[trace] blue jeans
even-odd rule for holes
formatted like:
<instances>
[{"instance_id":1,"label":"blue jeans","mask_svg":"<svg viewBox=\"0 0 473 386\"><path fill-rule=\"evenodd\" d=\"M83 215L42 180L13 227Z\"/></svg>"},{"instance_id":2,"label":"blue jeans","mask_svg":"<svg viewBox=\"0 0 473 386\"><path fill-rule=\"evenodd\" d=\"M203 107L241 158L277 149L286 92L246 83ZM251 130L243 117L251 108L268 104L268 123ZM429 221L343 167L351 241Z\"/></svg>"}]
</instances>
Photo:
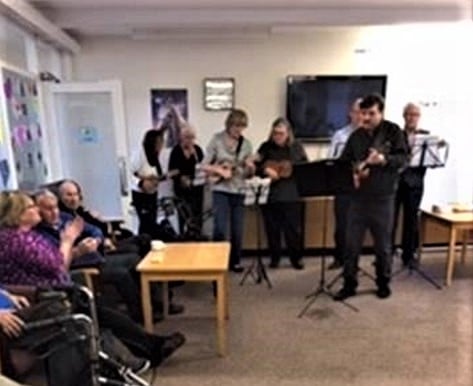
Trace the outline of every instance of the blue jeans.
<instances>
[{"instance_id":1,"label":"blue jeans","mask_svg":"<svg viewBox=\"0 0 473 386\"><path fill-rule=\"evenodd\" d=\"M244 219L244 195L221 192L216 192L214 191L212 196L213 200L214 219L213 236L213 241L219 241L228 240L228 235L230 234L231 251L230 256L230 267L234 266L239 264L241 255Z\"/></svg>"}]
</instances>

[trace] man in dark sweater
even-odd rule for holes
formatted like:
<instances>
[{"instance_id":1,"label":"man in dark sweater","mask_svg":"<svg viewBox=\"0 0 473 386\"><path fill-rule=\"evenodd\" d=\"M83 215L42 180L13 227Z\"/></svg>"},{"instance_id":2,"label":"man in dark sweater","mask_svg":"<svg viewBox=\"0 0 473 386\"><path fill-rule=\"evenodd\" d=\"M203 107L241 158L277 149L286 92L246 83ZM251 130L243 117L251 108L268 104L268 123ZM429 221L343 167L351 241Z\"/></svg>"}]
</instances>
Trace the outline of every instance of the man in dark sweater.
<instances>
[{"instance_id":1,"label":"man in dark sweater","mask_svg":"<svg viewBox=\"0 0 473 386\"><path fill-rule=\"evenodd\" d=\"M400 208L402 207L403 213L401 246L402 252L401 256L404 266L409 267L414 266L418 263L414 256L419 243L418 220L418 213L424 190L424 179L426 171L426 167L422 166L416 167L407 167L401 174L395 201L395 215L392 239L394 248ZM419 107L413 103L409 103L404 107L403 115L405 123L403 133L410 154L416 135L422 135L429 134L429 132L418 128L421 113Z\"/></svg>"},{"instance_id":2,"label":"man in dark sweater","mask_svg":"<svg viewBox=\"0 0 473 386\"><path fill-rule=\"evenodd\" d=\"M393 223L394 199L399 177L399 170L405 166L407 161L407 146L401 129L395 124L384 119L384 99L378 95L369 95L362 100L360 107L362 114L362 128L352 133L340 158L342 160L350 162L354 165L354 188L349 212L346 239L346 260L344 264L344 286L335 296L335 300L343 300L356 294L358 263L366 230L370 229L374 242L374 250L376 257L376 283L378 288L376 293L379 298L388 298L391 293L389 286L392 260L391 249L391 235Z\"/></svg>"}]
</instances>

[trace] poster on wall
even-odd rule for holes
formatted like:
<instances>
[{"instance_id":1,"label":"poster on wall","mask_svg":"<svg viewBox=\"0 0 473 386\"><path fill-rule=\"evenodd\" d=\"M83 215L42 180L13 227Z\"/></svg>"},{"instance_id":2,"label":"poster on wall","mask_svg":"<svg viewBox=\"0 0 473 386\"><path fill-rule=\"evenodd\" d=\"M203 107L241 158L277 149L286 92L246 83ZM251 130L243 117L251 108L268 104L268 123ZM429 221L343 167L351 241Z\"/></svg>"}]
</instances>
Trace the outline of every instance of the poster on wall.
<instances>
[{"instance_id":1,"label":"poster on wall","mask_svg":"<svg viewBox=\"0 0 473 386\"><path fill-rule=\"evenodd\" d=\"M6 118L4 114L3 108L0 104L0 191L12 189L12 182L10 168L10 163L8 159L8 152L6 138L7 138L4 123Z\"/></svg>"},{"instance_id":2,"label":"poster on wall","mask_svg":"<svg viewBox=\"0 0 473 386\"><path fill-rule=\"evenodd\" d=\"M173 147L179 142L180 128L179 123L188 119L188 94L186 89L151 89L151 107L153 127L162 129L166 129L166 147Z\"/></svg>"},{"instance_id":3,"label":"poster on wall","mask_svg":"<svg viewBox=\"0 0 473 386\"><path fill-rule=\"evenodd\" d=\"M45 162L43 140L43 130L40 123L39 110L39 101L36 80L27 76L5 69L3 71L4 90L7 109L6 115L13 152L14 161L13 163L17 173L18 185L19 189L23 189L28 190L33 189L44 183L48 174L48 168Z\"/></svg>"}]
</instances>

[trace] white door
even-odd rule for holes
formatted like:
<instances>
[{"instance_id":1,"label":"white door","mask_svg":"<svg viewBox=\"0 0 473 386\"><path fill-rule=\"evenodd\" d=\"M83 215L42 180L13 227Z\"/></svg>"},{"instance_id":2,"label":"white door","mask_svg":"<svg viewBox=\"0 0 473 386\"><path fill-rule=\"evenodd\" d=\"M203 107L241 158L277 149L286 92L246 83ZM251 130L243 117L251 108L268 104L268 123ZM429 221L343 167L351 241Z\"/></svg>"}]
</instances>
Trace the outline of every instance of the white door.
<instances>
[{"instance_id":1,"label":"white door","mask_svg":"<svg viewBox=\"0 0 473 386\"><path fill-rule=\"evenodd\" d=\"M121 83L117 81L88 83L69 83L49 85L45 89L47 109L49 113L50 134L49 149L53 166L54 179L70 178L76 180L83 188L85 206L98 212L105 218L123 219L124 212L125 198L128 193L128 185L126 173L127 135L124 113Z\"/></svg>"}]
</instances>

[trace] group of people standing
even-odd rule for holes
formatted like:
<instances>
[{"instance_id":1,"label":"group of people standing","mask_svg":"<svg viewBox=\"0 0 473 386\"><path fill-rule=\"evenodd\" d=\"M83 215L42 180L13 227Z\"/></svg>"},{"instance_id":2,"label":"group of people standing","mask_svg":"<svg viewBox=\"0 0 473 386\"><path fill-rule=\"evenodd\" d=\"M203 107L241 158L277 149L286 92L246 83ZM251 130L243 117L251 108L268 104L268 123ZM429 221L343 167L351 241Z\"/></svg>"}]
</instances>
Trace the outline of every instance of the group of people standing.
<instances>
[{"instance_id":1,"label":"group of people standing","mask_svg":"<svg viewBox=\"0 0 473 386\"><path fill-rule=\"evenodd\" d=\"M410 148L414 135L425 132L418 129L420 110L415 104L407 104L404 113L406 124L404 131L394 123L384 119L384 99L377 95L369 95L355 101L350 111L350 123L334 135L328 158L337 158L353 167L353 188L351 192L335 195L335 214L336 224L334 261L330 268L344 268L344 286L335 298L342 300L356 293L358 264L365 232L368 228L373 236L376 257L377 295L382 299L391 294L389 286L393 251L393 237L400 206L404 211L402 247L404 265L415 264L414 255L418 241L417 230L417 214L422 196L425 168L408 168ZM271 127L268 139L254 153L251 143L243 134L248 125L248 116L244 110L234 109L226 117L224 129L213 136L205 152L195 143L195 131L186 125L181 132L181 141L172 150L168 170L173 176L175 194L187 202L198 217L202 212L202 186L196 187L192 182L195 176L196 165L200 164L212 186L213 240L227 240L231 241L230 271L243 272L240 262L243 235L245 179L255 176L268 177L271 181L268 202L262 209L270 256L270 267L277 268L281 261L283 235L291 264L296 269L303 269L302 215L303 207L292 171L293 164L309 161L304 149L294 136L290 123L284 118L277 118ZM140 151L141 155L133 170L138 182L133 192L133 200L140 222L140 231L153 235L149 228L156 226L156 192L159 180L163 174L159 159L164 141L164 131L152 129L146 133Z\"/></svg>"},{"instance_id":2,"label":"group of people standing","mask_svg":"<svg viewBox=\"0 0 473 386\"><path fill-rule=\"evenodd\" d=\"M196 165L200 164L212 186L213 230L213 241L229 240L231 244L230 264L229 269L234 272L242 272L241 259L244 219L244 211L245 179L256 175L271 178L271 184L268 202L263 211L271 258L271 267L278 267L281 257L282 234L284 234L292 266L296 269L303 269L302 258L302 227L301 222L302 210L291 168L294 163L307 161L307 157L301 144L295 140L290 123L281 117L273 123L268 140L262 144L254 155L251 142L242 134L248 125L248 114L240 109L234 109L227 115L223 130L215 134L210 141L205 152L194 142L195 131L186 124L181 131L180 143L172 149L168 169L174 184L174 193L189 204L195 216L200 216L202 212L203 186L192 184L195 177ZM133 169L137 182L133 190L132 197L139 219L139 232L159 236L159 227L156 220L157 206L156 191L163 172L158 158L164 145L164 130L150 129L145 135Z\"/></svg>"}]
</instances>

